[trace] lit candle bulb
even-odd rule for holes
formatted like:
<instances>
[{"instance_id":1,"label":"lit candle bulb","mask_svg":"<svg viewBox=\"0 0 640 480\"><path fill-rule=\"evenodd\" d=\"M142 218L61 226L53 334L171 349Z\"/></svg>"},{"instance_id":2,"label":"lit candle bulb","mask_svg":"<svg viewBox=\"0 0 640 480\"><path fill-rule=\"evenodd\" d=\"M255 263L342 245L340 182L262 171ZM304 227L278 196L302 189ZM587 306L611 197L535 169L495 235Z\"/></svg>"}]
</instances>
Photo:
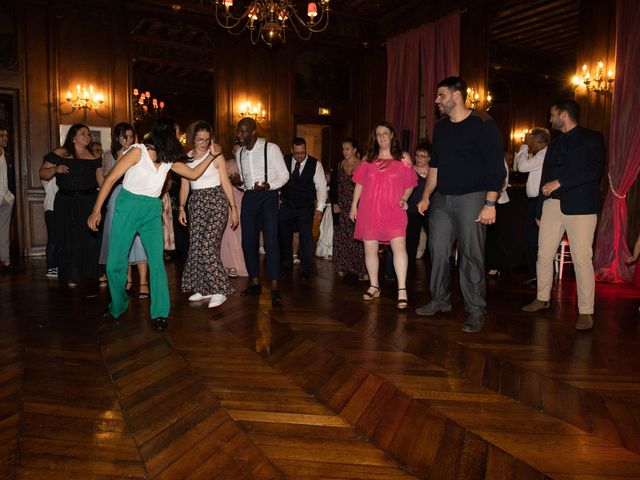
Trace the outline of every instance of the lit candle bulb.
<instances>
[{"instance_id":1,"label":"lit candle bulb","mask_svg":"<svg viewBox=\"0 0 640 480\"><path fill-rule=\"evenodd\" d=\"M152 101L152 106L153 104L154 108L157 108L158 107L158 103L157 99L154 98Z\"/></svg>"},{"instance_id":2,"label":"lit candle bulb","mask_svg":"<svg viewBox=\"0 0 640 480\"><path fill-rule=\"evenodd\" d=\"M161 101L159 103L160 109L163 109L165 106L165 102Z\"/></svg>"},{"instance_id":3,"label":"lit candle bulb","mask_svg":"<svg viewBox=\"0 0 640 480\"><path fill-rule=\"evenodd\" d=\"M608 78L611 79L613 78L613 73L610 69L607 73Z\"/></svg>"},{"instance_id":4,"label":"lit candle bulb","mask_svg":"<svg viewBox=\"0 0 640 480\"><path fill-rule=\"evenodd\" d=\"M146 98L150 98L151 96L150 92L148 91L146 91L145 94Z\"/></svg>"},{"instance_id":5,"label":"lit candle bulb","mask_svg":"<svg viewBox=\"0 0 640 480\"><path fill-rule=\"evenodd\" d=\"M139 94L139 90L136 88L133 89L133 94L134 96L138 96Z\"/></svg>"},{"instance_id":6,"label":"lit candle bulb","mask_svg":"<svg viewBox=\"0 0 640 480\"><path fill-rule=\"evenodd\" d=\"M68 90L67 95L66 97L67 101L71 101L72 95L71 91L69 91Z\"/></svg>"},{"instance_id":7,"label":"lit candle bulb","mask_svg":"<svg viewBox=\"0 0 640 480\"><path fill-rule=\"evenodd\" d=\"M310 2L309 1L307 14L311 20L312 22L317 15L317 7L316 3L312 2Z\"/></svg>"},{"instance_id":8,"label":"lit candle bulb","mask_svg":"<svg viewBox=\"0 0 640 480\"><path fill-rule=\"evenodd\" d=\"M227 15L229 12L230 7L233 6L233 0L224 0L224 4Z\"/></svg>"}]
</instances>

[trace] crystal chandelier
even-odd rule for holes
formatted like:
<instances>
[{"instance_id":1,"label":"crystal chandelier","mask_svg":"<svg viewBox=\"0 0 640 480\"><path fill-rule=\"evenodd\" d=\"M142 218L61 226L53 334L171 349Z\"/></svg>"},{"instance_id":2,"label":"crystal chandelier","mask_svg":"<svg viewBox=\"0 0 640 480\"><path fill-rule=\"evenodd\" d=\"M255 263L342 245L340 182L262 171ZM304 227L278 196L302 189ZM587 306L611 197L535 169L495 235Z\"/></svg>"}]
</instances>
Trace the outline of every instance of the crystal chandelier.
<instances>
[{"instance_id":1,"label":"crystal chandelier","mask_svg":"<svg viewBox=\"0 0 640 480\"><path fill-rule=\"evenodd\" d=\"M139 91L136 87L133 90L133 116L135 122L140 122L148 118L162 117L165 105L165 101L159 101L155 98L151 98L151 94L149 91L143 92Z\"/></svg>"},{"instance_id":2,"label":"crystal chandelier","mask_svg":"<svg viewBox=\"0 0 640 480\"><path fill-rule=\"evenodd\" d=\"M73 110L83 109L86 115L86 110L97 110L104 102L104 96L101 94L94 91L93 85L90 85L88 90L85 84L81 87L79 83L76 86L76 92L75 96L69 91L66 96L66 101L72 106Z\"/></svg>"},{"instance_id":3,"label":"crystal chandelier","mask_svg":"<svg viewBox=\"0 0 640 480\"><path fill-rule=\"evenodd\" d=\"M251 0L245 11L238 16L233 15L231 11L234 5L233 0L215 0L215 16L218 24L234 35L241 35L247 28L250 32L251 41L254 46L261 40L270 47L279 42L286 43L286 28L290 25L300 39L307 40L311 37L312 33L318 33L327 29L329 22L330 0L309 1L307 5L307 21L298 14L293 0Z\"/></svg>"}]
</instances>

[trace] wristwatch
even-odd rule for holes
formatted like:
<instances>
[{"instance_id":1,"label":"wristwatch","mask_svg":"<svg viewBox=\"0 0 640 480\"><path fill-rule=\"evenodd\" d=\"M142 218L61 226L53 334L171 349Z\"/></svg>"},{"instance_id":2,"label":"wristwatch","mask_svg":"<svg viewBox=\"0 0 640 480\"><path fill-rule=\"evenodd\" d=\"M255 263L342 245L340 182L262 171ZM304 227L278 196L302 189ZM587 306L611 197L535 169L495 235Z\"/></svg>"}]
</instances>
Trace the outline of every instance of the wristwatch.
<instances>
[{"instance_id":1,"label":"wristwatch","mask_svg":"<svg viewBox=\"0 0 640 480\"><path fill-rule=\"evenodd\" d=\"M485 200L484 205L489 207L493 207L495 206L497 202L495 201L489 200Z\"/></svg>"}]
</instances>

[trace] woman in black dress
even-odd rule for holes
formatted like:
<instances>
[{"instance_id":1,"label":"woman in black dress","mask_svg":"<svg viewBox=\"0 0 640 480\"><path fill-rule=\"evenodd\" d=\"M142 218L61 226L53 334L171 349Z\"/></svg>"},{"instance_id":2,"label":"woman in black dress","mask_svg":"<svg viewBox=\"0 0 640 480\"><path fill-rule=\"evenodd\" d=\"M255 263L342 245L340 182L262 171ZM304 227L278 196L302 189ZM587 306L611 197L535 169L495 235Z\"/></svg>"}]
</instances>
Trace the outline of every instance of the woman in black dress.
<instances>
[{"instance_id":1,"label":"woman in black dress","mask_svg":"<svg viewBox=\"0 0 640 480\"><path fill-rule=\"evenodd\" d=\"M82 124L75 124L69 129L63 145L45 156L40 171L40 177L45 180L55 177L59 188L54 201L56 241L56 247L58 259L58 278L66 280L70 287L76 287L79 280L90 278L97 279L99 275L98 259L99 255L99 236L87 227L86 218L90 215L97 196L97 190L104 180L102 173L102 159L94 157L89 148L92 140L88 127Z\"/></svg>"}]
</instances>

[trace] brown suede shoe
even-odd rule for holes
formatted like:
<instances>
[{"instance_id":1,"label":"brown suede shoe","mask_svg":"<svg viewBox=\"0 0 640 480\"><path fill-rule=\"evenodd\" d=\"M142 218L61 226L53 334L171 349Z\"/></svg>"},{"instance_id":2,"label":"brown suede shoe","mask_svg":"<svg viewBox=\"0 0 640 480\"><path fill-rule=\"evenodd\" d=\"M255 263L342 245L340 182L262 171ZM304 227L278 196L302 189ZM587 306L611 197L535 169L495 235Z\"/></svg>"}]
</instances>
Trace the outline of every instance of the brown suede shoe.
<instances>
[{"instance_id":1,"label":"brown suede shoe","mask_svg":"<svg viewBox=\"0 0 640 480\"><path fill-rule=\"evenodd\" d=\"M581 331L593 329L593 319L591 314L579 314L578 319L575 326L576 330L581 330Z\"/></svg>"},{"instance_id":2,"label":"brown suede shoe","mask_svg":"<svg viewBox=\"0 0 640 480\"><path fill-rule=\"evenodd\" d=\"M522 306L522 311L527 312L537 312L541 310L547 309L551 306L549 301L544 301L537 299L534 300L534 301L527 305L523 307Z\"/></svg>"}]
</instances>

